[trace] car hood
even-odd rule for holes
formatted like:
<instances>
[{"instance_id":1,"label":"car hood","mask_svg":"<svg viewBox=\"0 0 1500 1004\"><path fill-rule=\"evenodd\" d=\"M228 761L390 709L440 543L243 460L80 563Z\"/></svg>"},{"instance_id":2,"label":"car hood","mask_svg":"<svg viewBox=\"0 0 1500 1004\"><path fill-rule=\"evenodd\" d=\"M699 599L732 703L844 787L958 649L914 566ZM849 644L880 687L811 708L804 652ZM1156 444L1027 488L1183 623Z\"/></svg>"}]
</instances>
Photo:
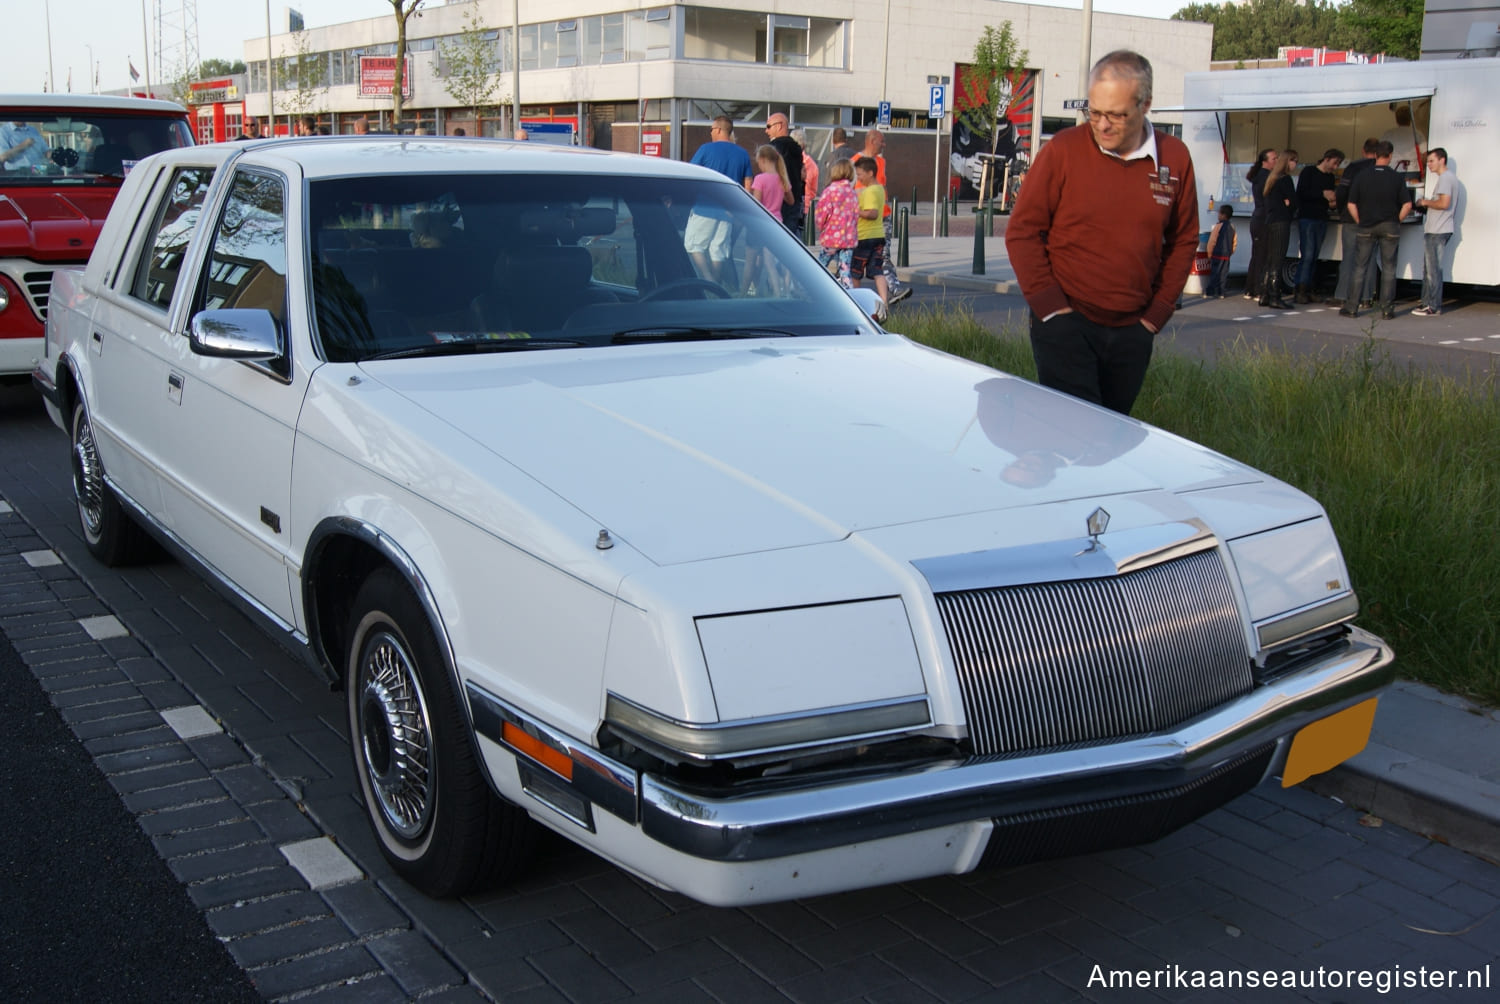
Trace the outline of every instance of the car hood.
<instances>
[{"instance_id":1,"label":"car hood","mask_svg":"<svg viewBox=\"0 0 1500 1004\"><path fill-rule=\"evenodd\" d=\"M699 343L370 363L363 368L397 394L520 469L657 563L666 564L837 540L867 529L1074 499L1160 490L1177 491L1264 480L1249 468L1167 433L1013 377L889 336Z\"/></svg>"},{"instance_id":2,"label":"car hood","mask_svg":"<svg viewBox=\"0 0 1500 1004\"><path fill-rule=\"evenodd\" d=\"M0 194L0 254L35 258L40 260L81 261L87 260L118 191L118 186L60 191L16 186Z\"/></svg>"}]
</instances>

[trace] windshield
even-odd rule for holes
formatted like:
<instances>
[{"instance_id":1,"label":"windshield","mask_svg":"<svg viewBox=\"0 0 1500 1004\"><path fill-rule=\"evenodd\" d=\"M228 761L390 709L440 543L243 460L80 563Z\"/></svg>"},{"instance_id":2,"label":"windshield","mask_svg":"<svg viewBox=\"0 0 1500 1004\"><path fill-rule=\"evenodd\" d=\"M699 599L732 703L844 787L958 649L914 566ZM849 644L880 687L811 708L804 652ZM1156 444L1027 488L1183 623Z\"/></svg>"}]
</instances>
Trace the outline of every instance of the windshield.
<instances>
[{"instance_id":1,"label":"windshield","mask_svg":"<svg viewBox=\"0 0 1500 1004\"><path fill-rule=\"evenodd\" d=\"M61 112L55 109L0 108L0 182L7 184L28 184L47 185L61 182L118 181L140 160L158 151L191 145L190 131L180 118L80 111Z\"/></svg>"},{"instance_id":2,"label":"windshield","mask_svg":"<svg viewBox=\"0 0 1500 1004\"><path fill-rule=\"evenodd\" d=\"M709 181L579 174L531 175L493 173L481 175L355 177L310 184L313 278L318 334L326 359L340 361L491 351L501 342L532 341L534 348L588 347L649 342L871 332L875 328L796 237L739 187Z\"/></svg>"}]
</instances>

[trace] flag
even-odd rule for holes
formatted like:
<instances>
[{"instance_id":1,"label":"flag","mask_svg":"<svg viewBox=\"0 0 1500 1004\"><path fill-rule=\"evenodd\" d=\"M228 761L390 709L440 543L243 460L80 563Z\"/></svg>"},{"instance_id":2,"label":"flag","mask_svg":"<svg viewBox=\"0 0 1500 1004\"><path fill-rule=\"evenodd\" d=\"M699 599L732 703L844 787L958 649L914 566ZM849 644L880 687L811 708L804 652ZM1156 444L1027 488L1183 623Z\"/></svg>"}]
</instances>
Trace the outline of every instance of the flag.
<instances>
[{"instance_id":1,"label":"flag","mask_svg":"<svg viewBox=\"0 0 1500 1004\"><path fill-rule=\"evenodd\" d=\"M134 66L132 61L128 58L127 60L128 64L130 77L132 82L133 83L139 80L140 74Z\"/></svg>"}]
</instances>

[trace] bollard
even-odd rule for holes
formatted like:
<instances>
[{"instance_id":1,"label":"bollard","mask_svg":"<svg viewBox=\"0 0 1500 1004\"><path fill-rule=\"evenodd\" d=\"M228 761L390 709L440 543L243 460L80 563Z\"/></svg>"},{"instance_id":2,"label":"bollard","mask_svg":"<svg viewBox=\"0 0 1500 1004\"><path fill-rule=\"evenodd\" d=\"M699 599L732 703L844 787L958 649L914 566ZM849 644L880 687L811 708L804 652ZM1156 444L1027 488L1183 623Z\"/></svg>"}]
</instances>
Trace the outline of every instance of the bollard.
<instances>
[{"instance_id":1,"label":"bollard","mask_svg":"<svg viewBox=\"0 0 1500 1004\"><path fill-rule=\"evenodd\" d=\"M977 275L985 275L984 228L981 220L976 216L974 232L974 244L972 274Z\"/></svg>"},{"instance_id":2,"label":"bollard","mask_svg":"<svg viewBox=\"0 0 1500 1004\"><path fill-rule=\"evenodd\" d=\"M910 214L914 218L917 214L917 206L918 188L914 184L912 191L911 199L909 204Z\"/></svg>"},{"instance_id":3,"label":"bollard","mask_svg":"<svg viewBox=\"0 0 1500 1004\"><path fill-rule=\"evenodd\" d=\"M815 217L818 198L814 197L807 206L804 222L803 240L805 245L810 246L816 244L816 226Z\"/></svg>"},{"instance_id":4,"label":"bollard","mask_svg":"<svg viewBox=\"0 0 1500 1004\"><path fill-rule=\"evenodd\" d=\"M939 232L940 236L945 237L949 236L949 223L948 200L945 199L941 201L941 210L939 226Z\"/></svg>"},{"instance_id":5,"label":"bollard","mask_svg":"<svg viewBox=\"0 0 1500 1004\"><path fill-rule=\"evenodd\" d=\"M909 267L909 233L910 213L906 207L901 208L898 219L899 234L898 239L898 258L897 263L898 267Z\"/></svg>"}]
</instances>

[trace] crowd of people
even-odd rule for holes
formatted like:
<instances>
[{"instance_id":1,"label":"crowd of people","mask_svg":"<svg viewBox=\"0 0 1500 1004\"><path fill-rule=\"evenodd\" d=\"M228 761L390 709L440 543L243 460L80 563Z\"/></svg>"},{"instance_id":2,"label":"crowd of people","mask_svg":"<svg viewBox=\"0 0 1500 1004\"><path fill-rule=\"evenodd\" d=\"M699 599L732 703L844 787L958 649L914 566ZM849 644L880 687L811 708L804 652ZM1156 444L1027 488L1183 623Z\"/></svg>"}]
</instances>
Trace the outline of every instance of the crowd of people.
<instances>
[{"instance_id":1,"label":"crowd of people","mask_svg":"<svg viewBox=\"0 0 1500 1004\"><path fill-rule=\"evenodd\" d=\"M1412 150L1399 150L1389 137L1370 137L1362 146L1363 158L1352 161L1338 173L1346 154L1335 147L1326 150L1315 165L1305 166L1292 184L1299 157L1296 150L1262 149L1246 175L1254 203L1248 226L1253 246L1244 295L1265 307L1284 310L1294 306L1282 296L1281 276L1293 221L1300 237L1293 298L1297 304L1312 303L1319 254L1330 227L1342 227L1342 254L1334 296L1328 300L1343 316L1357 317L1362 307L1376 306L1384 319L1393 319L1400 226L1415 209L1424 210L1424 271L1422 304L1412 312L1416 316L1434 316L1442 312L1442 253L1454 233L1455 180L1448 172L1446 149L1417 150L1425 140L1406 140ZM1224 205L1208 240L1212 267L1205 295L1225 296L1224 279L1236 240L1232 206ZM1406 178L1407 166L1420 157L1433 181L1431 196L1413 198ZM1397 134L1411 135L1409 111L1399 108Z\"/></svg>"},{"instance_id":2,"label":"crowd of people","mask_svg":"<svg viewBox=\"0 0 1500 1004\"><path fill-rule=\"evenodd\" d=\"M887 307L911 296L911 288L900 283L887 252L891 241L891 209L887 198L883 132L874 128L865 133L863 149L855 149L845 128L836 128L832 134L832 149L822 169L807 148L806 131L792 128L786 115L777 111L766 118L766 141L752 156L734 140L733 122L727 115L716 118L710 126L710 139L693 154L692 163L711 168L741 184L758 199L763 207L796 235L803 232L809 206L816 206L814 222L819 258L848 289L871 283ZM699 216L691 221L684 241L702 273L723 284L730 279L728 264L733 236L728 221ZM741 293L766 291L774 295L780 284L775 265L756 247L746 247Z\"/></svg>"}]
</instances>

